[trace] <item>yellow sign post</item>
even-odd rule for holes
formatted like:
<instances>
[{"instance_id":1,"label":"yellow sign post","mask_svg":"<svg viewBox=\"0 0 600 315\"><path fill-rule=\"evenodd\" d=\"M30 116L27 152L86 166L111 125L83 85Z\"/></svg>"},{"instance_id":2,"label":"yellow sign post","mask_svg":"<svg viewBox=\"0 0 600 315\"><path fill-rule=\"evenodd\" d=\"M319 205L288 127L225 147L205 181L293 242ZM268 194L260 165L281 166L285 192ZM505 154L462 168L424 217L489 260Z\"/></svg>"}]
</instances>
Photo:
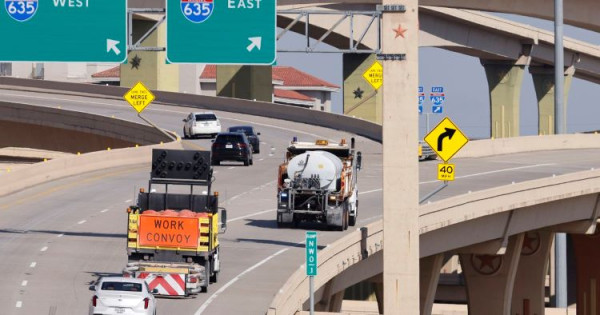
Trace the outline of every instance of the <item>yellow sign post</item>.
<instances>
[{"instance_id":1,"label":"yellow sign post","mask_svg":"<svg viewBox=\"0 0 600 315\"><path fill-rule=\"evenodd\" d=\"M381 64L377 61L375 61L363 74L363 78L376 90L377 90L382 86L383 82L383 68Z\"/></svg>"},{"instance_id":2,"label":"yellow sign post","mask_svg":"<svg viewBox=\"0 0 600 315\"><path fill-rule=\"evenodd\" d=\"M455 166L456 165L452 164L442 163L444 164L438 164L438 180L445 181L454 181L455 173Z\"/></svg>"},{"instance_id":3,"label":"yellow sign post","mask_svg":"<svg viewBox=\"0 0 600 315\"><path fill-rule=\"evenodd\" d=\"M144 86L140 80L124 95L124 99L139 113L141 113L155 98L151 91Z\"/></svg>"},{"instance_id":4,"label":"yellow sign post","mask_svg":"<svg viewBox=\"0 0 600 315\"><path fill-rule=\"evenodd\" d=\"M434 128L426 135L424 139L444 162L448 162L469 140L459 128L447 117L446 117Z\"/></svg>"}]
</instances>

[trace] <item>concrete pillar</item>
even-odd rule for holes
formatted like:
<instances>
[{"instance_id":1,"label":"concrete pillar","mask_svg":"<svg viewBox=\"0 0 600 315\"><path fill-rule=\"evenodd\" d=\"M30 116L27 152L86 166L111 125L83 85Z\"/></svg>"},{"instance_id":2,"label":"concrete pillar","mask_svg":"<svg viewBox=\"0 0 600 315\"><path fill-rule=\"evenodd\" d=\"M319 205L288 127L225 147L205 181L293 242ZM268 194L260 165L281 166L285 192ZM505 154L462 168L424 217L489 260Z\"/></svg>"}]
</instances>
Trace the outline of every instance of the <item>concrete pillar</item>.
<instances>
[{"instance_id":1,"label":"concrete pillar","mask_svg":"<svg viewBox=\"0 0 600 315\"><path fill-rule=\"evenodd\" d=\"M384 314L383 286L383 282L379 283L375 283L375 294L378 306L378 313L380 314Z\"/></svg>"},{"instance_id":2,"label":"concrete pillar","mask_svg":"<svg viewBox=\"0 0 600 315\"><path fill-rule=\"evenodd\" d=\"M484 68L488 82L490 96L491 134L491 138L497 138L514 137L519 136L520 94L521 86L525 65L521 65L514 62L510 62L487 60L482 59L481 62Z\"/></svg>"},{"instance_id":3,"label":"concrete pillar","mask_svg":"<svg viewBox=\"0 0 600 315\"><path fill-rule=\"evenodd\" d=\"M546 277L548 270L550 249L552 248L554 233L546 231L532 231L524 234L523 244L521 248L516 277L515 278L513 295L512 299L511 314L530 315L543 315L545 311L545 287Z\"/></svg>"},{"instance_id":4,"label":"concrete pillar","mask_svg":"<svg viewBox=\"0 0 600 315\"><path fill-rule=\"evenodd\" d=\"M444 261L444 254L438 254L420 259L420 301L421 315L431 315L433 305L440 275L440 271Z\"/></svg>"},{"instance_id":5,"label":"concrete pillar","mask_svg":"<svg viewBox=\"0 0 600 315\"><path fill-rule=\"evenodd\" d=\"M570 234L574 250L575 257L577 286L576 293L577 315L596 315L600 314L600 267L600 251L597 250L600 248L600 227L596 226L596 232L592 235Z\"/></svg>"},{"instance_id":6,"label":"concrete pillar","mask_svg":"<svg viewBox=\"0 0 600 315\"><path fill-rule=\"evenodd\" d=\"M250 66L228 65L217 65L217 81L216 86L217 92L217 96L230 97L242 99L255 100L259 101L272 102L273 97L272 66Z\"/></svg>"},{"instance_id":7,"label":"concrete pillar","mask_svg":"<svg viewBox=\"0 0 600 315\"><path fill-rule=\"evenodd\" d=\"M315 311L324 312L340 312L344 295L344 290L337 292L332 292L332 288L334 288L336 279L332 278L324 287L322 297L320 301L315 301Z\"/></svg>"},{"instance_id":8,"label":"concrete pillar","mask_svg":"<svg viewBox=\"0 0 600 315\"><path fill-rule=\"evenodd\" d=\"M343 55L343 76L344 80L343 87L343 94L344 114L350 116L364 119L376 123L381 124L382 120L382 94L376 90L364 79L363 75L372 64L377 61L375 54L353 54L347 53Z\"/></svg>"},{"instance_id":9,"label":"concrete pillar","mask_svg":"<svg viewBox=\"0 0 600 315\"><path fill-rule=\"evenodd\" d=\"M120 66L120 85L126 87L131 87L141 80L146 87L152 90L157 90L179 92L179 65L171 64L166 64L166 54L163 50L158 52L152 51L132 51L128 53L128 59L127 63ZM140 44L145 47L164 47L166 42L166 26L164 22L147 38ZM155 24L155 21L138 20L134 20L133 27L133 41L135 42Z\"/></svg>"},{"instance_id":10,"label":"concrete pillar","mask_svg":"<svg viewBox=\"0 0 600 315\"><path fill-rule=\"evenodd\" d=\"M555 134L554 125L555 127L554 88L554 68L545 66L530 66L529 70L532 75L538 103L538 133L541 135ZM564 106L567 107L568 94L575 69L574 67L569 67L565 72L564 95Z\"/></svg>"},{"instance_id":11,"label":"concrete pillar","mask_svg":"<svg viewBox=\"0 0 600 315\"><path fill-rule=\"evenodd\" d=\"M382 15L381 39L382 43L383 88L383 167L386 171L383 175L383 236L384 242L383 259L384 315L418 315L420 310L419 299L419 241L418 216L419 174L418 161L415 157L418 147L418 113L415 109L415 94L418 89L418 62L419 58L418 43L419 30L418 23L418 0L407 0L402 2L405 12L394 11L400 7L396 0L383 0L384 11Z\"/></svg>"},{"instance_id":12,"label":"concrete pillar","mask_svg":"<svg viewBox=\"0 0 600 315\"><path fill-rule=\"evenodd\" d=\"M504 315L510 315L512 298L513 286L523 241L523 233L509 238L507 249L505 255L473 254L460 254L461 264L467 288L468 304L469 314Z\"/></svg>"}]
</instances>

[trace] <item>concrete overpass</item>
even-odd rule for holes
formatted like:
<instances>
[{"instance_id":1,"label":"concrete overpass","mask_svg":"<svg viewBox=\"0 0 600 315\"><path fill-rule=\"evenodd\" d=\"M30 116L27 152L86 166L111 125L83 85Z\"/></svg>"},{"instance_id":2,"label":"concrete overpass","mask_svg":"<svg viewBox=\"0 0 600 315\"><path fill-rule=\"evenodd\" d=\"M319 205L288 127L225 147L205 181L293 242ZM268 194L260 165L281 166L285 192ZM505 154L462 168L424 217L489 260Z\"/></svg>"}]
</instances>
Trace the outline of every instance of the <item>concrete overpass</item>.
<instances>
[{"instance_id":1,"label":"concrete overpass","mask_svg":"<svg viewBox=\"0 0 600 315\"><path fill-rule=\"evenodd\" d=\"M582 172L518 183L458 196L421 206L419 211L421 307L421 314L431 314L441 268L445 257L455 254L459 255L466 284L469 314L544 314L544 289L551 245L554 232L595 235L600 208L600 170L591 170ZM380 287L382 279L382 252L386 247L394 246L393 240L383 243L383 223L378 221L352 233L328 246L319 253L319 274L315 279L315 298L317 310L336 313L340 311L345 289L361 281L373 282ZM600 145L597 135L570 135L546 137L524 137L502 141L500 145L491 140L476 141L475 147L467 148L462 156L478 156L495 153L549 149L557 143L564 143L565 147L594 146ZM308 293L308 281L304 269L300 268L284 284L270 306L268 314L292 314L307 309ZM587 252L585 259L577 259L577 300L578 314L585 314L596 307L598 299L596 281L599 274L597 268L598 254ZM577 253L581 255L587 247L600 245L597 238L573 236L573 240ZM376 290L380 313L383 309L380 292Z\"/></svg>"}]
</instances>

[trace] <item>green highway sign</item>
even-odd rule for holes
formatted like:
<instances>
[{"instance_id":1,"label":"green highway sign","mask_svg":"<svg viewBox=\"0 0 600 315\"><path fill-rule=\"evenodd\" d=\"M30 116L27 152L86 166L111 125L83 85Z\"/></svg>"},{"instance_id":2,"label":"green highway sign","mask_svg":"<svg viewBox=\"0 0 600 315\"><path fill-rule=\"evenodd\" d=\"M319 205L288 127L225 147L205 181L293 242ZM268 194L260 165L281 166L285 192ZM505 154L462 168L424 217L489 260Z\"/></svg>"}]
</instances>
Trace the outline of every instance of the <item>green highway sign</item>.
<instances>
[{"instance_id":1,"label":"green highway sign","mask_svg":"<svg viewBox=\"0 0 600 315\"><path fill-rule=\"evenodd\" d=\"M312 231L307 231L306 234L306 276L317 276L317 233Z\"/></svg>"},{"instance_id":2,"label":"green highway sign","mask_svg":"<svg viewBox=\"0 0 600 315\"><path fill-rule=\"evenodd\" d=\"M245 64L250 65L270 65L274 63L276 56L276 0L167 0L166 11L167 28L166 45L166 57L168 62L173 63Z\"/></svg>"},{"instance_id":3,"label":"green highway sign","mask_svg":"<svg viewBox=\"0 0 600 315\"><path fill-rule=\"evenodd\" d=\"M4 0L4 6L0 10L0 37L3 43L0 53L0 61L64 62L125 62L127 53L126 39L127 35L127 0Z\"/></svg>"}]
</instances>

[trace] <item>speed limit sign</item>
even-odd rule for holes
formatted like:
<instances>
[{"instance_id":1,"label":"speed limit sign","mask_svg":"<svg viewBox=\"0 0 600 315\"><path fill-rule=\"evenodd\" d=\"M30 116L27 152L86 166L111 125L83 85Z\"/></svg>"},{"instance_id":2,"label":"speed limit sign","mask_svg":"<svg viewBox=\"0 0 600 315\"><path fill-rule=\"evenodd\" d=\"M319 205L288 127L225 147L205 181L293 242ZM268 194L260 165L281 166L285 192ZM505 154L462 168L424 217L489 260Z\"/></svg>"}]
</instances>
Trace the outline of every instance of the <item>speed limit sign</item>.
<instances>
[{"instance_id":1,"label":"speed limit sign","mask_svg":"<svg viewBox=\"0 0 600 315\"><path fill-rule=\"evenodd\" d=\"M444 164L438 164L438 180L445 181L453 181L455 176L454 174L455 172L455 166L456 165L452 164L442 163Z\"/></svg>"}]
</instances>

